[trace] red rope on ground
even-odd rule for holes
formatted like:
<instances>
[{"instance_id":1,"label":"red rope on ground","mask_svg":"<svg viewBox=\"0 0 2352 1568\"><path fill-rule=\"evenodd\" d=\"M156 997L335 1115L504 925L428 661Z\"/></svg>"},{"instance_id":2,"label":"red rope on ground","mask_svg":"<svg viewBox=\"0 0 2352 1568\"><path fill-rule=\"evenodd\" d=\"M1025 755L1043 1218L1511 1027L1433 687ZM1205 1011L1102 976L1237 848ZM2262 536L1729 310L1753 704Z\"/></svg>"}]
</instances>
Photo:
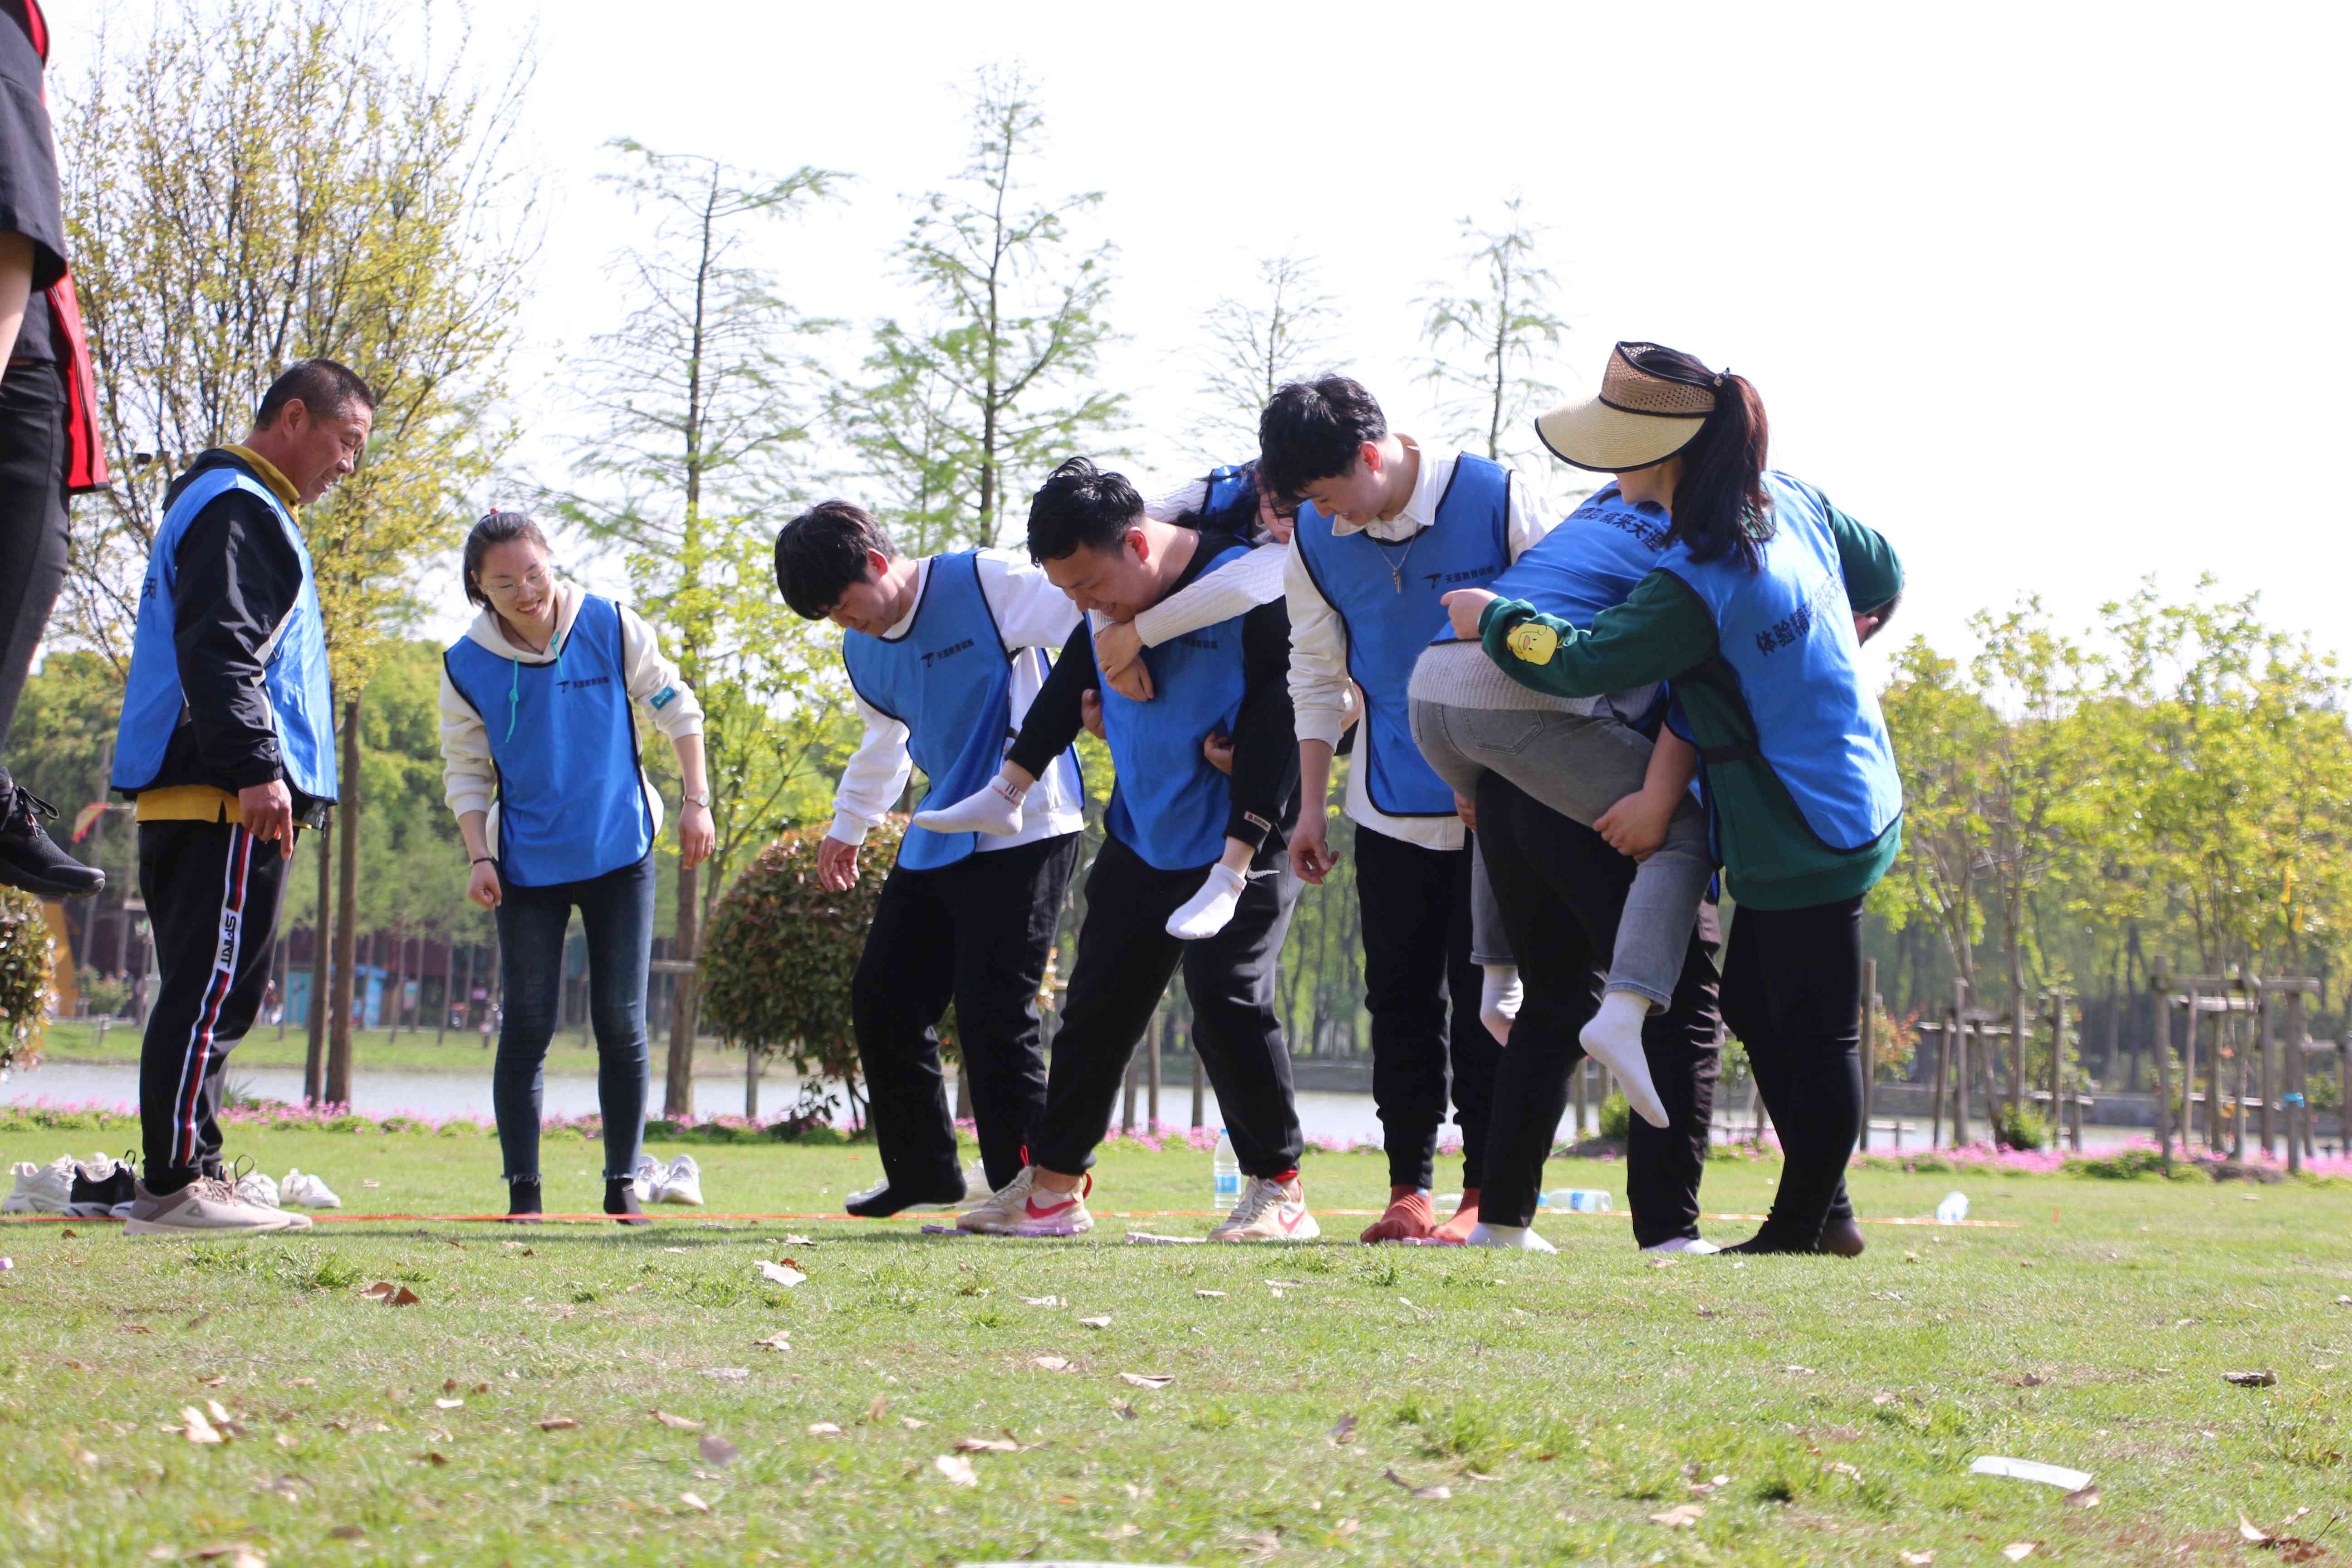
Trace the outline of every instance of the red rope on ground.
<instances>
[{"instance_id":1,"label":"red rope on ground","mask_svg":"<svg viewBox=\"0 0 2352 1568\"><path fill-rule=\"evenodd\" d=\"M709 1213L683 1208L673 1213L649 1208L640 1217L649 1220L760 1223L764 1221L840 1222L856 1218L839 1212L770 1214ZM516 1217L506 1215L346 1214L338 1212L312 1212L310 1216L317 1223L506 1223ZM1931 1216L1862 1217L1859 1224L1938 1228L2017 1228L2018 1222L1970 1219L1948 1225ZM0 1215L0 1225L122 1223L108 1217L53 1215ZM1102 1211L1102 1217L1119 1219L1175 1218L1223 1219L1223 1211ZM529 1217L538 1222L612 1224L623 1216L596 1212L536 1215ZM1322 1208L1311 1212L1330 1217L1377 1217L1386 1211L1357 1208ZM1538 1217L1631 1217L1608 1212L1599 1214L1565 1210L1544 1210ZM1702 1214L1704 1220L1761 1223L1761 1214ZM937 1223L935 1216L914 1214L888 1217L895 1219Z\"/></svg>"}]
</instances>

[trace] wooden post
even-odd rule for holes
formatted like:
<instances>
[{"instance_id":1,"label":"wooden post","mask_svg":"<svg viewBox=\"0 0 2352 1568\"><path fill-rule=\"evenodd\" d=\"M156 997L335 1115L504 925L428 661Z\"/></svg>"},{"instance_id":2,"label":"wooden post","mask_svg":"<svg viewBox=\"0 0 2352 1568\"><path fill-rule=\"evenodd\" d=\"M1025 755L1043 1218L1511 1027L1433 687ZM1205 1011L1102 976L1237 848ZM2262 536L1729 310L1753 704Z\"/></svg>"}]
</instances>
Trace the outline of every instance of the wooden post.
<instances>
[{"instance_id":1,"label":"wooden post","mask_svg":"<svg viewBox=\"0 0 2352 1568\"><path fill-rule=\"evenodd\" d=\"M1576 1140L1580 1141L1587 1135L1587 1116L1588 1081L1591 1070L1590 1058L1579 1059L1572 1071L1572 1095ZM1752 1060L1750 1069L1751 1090L1753 1083Z\"/></svg>"},{"instance_id":2,"label":"wooden post","mask_svg":"<svg viewBox=\"0 0 2352 1568\"><path fill-rule=\"evenodd\" d=\"M1146 1047L1147 1125L1155 1134L1161 1124L1160 1094L1162 1084L1163 1030L1160 1013L1155 1012L1147 1032Z\"/></svg>"},{"instance_id":3,"label":"wooden post","mask_svg":"<svg viewBox=\"0 0 2352 1568\"><path fill-rule=\"evenodd\" d=\"M2063 991L2053 991L2048 997L2050 1033L2050 1059L2047 1077L2047 1087L2050 1098L2052 1146L2054 1150L2063 1122L2063 1115L2060 1100L2063 1077L2063 1061L2066 1020L2066 998Z\"/></svg>"},{"instance_id":4,"label":"wooden post","mask_svg":"<svg viewBox=\"0 0 2352 1568\"><path fill-rule=\"evenodd\" d=\"M2284 1121L2290 1174L2301 1173L2304 1152L2304 1131L2309 1110L2304 1083L2304 996L2299 990L2290 997L2290 1024L2286 1044L2285 1096L2288 1110ZM2265 1148L2268 1152L2268 1114L2266 1096L2265 1124Z\"/></svg>"},{"instance_id":5,"label":"wooden post","mask_svg":"<svg viewBox=\"0 0 2352 1568\"><path fill-rule=\"evenodd\" d=\"M1196 1047L1192 1052L1190 1119L1190 1126L1194 1131L1202 1131L1204 1126L1204 1107L1205 1067Z\"/></svg>"},{"instance_id":6,"label":"wooden post","mask_svg":"<svg viewBox=\"0 0 2352 1568\"><path fill-rule=\"evenodd\" d=\"M2172 1120L2173 1116L2170 1034L2170 997L2159 991L2155 1014L2156 1029L2153 1044L2157 1069L2158 1095L2157 1126L2160 1164L2168 1175L2172 1162ZM2193 991L2189 994L2189 1016L2193 1031L2197 998Z\"/></svg>"},{"instance_id":7,"label":"wooden post","mask_svg":"<svg viewBox=\"0 0 2352 1568\"><path fill-rule=\"evenodd\" d=\"M1953 1034L1955 1076L1949 1147L1963 1147L1969 1142L1970 1108L1969 1078L1971 1030L1964 1013L1956 1013Z\"/></svg>"},{"instance_id":8,"label":"wooden post","mask_svg":"<svg viewBox=\"0 0 2352 1568\"><path fill-rule=\"evenodd\" d=\"M759 1112L759 1095L762 1058L758 1047L746 1044L745 1101L744 1114L747 1121L756 1122Z\"/></svg>"},{"instance_id":9,"label":"wooden post","mask_svg":"<svg viewBox=\"0 0 2352 1568\"><path fill-rule=\"evenodd\" d=\"M2207 1150L2210 1152L2224 1150L2224 1128L2220 1120L2223 1085L2221 1042L2226 1037L2232 1044L2232 1059L2242 1059L2235 1048L2238 1032L2234 1014L2223 1013L2218 1021L2215 1045L2206 1055L2207 1084L2205 1128Z\"/></svg>"},{"instance_id":10,"label":"wooden post","mask_svg":"<svg viewBox=\"0 0 2352 1568\"><path fill-rule=\"evenodd\" d=\"M2273 1109L2279 1100L2283 1079L2276 1063L2274 1016L2269 992L2257 992L2262 1006L2258 1050L2259 1133L2263 1153L2267 1157L2275 1155L2275 1120Z\"/></svg>"},{"instance_id":11,"label":"wooden post","mask_svg":"<svg viewBox=\"0 0 2352 1568\"><path fill-rule=\"evenodd\" d=\"M1861 1124L1858 1145L1866 1153L1870 1143L1870 1128L1875 1067L1874 1025L1877 983L1877 960L1866 958L1864 962L1859 1037L1861 1078Z\"/></svg>"},{"instance_id":12,"label":"wooden post","mask_svg":"<svg viewBox=\"0 0 2352 1568\"><path fill-rule=\"evenodd\" d=\"M2184 1157L2188 1155L2195 1121L2192 1098L2197 1091L2200 1036L2203 1013L2201 993L2192 985L2188 994L2188 1012L2181 1063L2181 1097L2179 1110L2179 1141Z\"/></svg>"},{"instance_id":13,"label":"wooden post","mask_svg":"<svg viewBox=\"0 0 2352 1568\"><path fill-rule=\"evenodd\" d=\"M1937 1034L1934 1077L1931 1091L1931 1118L1929 1149L1941 1147L1946 1092L1953 1032L1953 1027L1948 1023L1937 1027Z\"/></svg>"}]
</instances>

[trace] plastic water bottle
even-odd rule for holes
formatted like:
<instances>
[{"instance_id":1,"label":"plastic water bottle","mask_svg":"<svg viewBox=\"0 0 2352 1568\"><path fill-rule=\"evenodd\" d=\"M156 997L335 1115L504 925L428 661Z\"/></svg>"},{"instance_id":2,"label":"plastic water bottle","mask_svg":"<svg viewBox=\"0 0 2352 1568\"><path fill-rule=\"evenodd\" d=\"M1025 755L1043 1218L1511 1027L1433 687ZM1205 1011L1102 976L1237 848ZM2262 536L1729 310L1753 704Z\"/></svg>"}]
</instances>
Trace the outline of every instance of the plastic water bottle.
<instances>
[{"instance_id":1,"label":"plastic water bottle","mask_svg":"<svg viewBox=\"0 0 2352 1568\"><path fill-rule=\"evenodd\" d=\"M1935 1214L1937 1223L1945 1225L1956 1225L1965 1220L1969 1209L1969 1201L1965 1194L1956 1191L1947 1195L1938 1205Z\"/></svg>"},{"instance_id":2,"label":"plastic water bottle","mask_svg":"<svg viewBox=\"0 0 2352 1568\"><path fill-rule=\"evenodd\" d=\"M1613 1210L1612 1194L1601 1189L1561 1188L1539 1194L1538 1207L1580 1213L1605 1213Z\"/></svg>"},{"instance_id":3,"label":"plastic water bottle","mask_svg":"<svg viewBox=\"0 0 2352 1568\"><path fill-rule=\"evenodd\" d=\"M1229 1210L1240 1201L1243 1181L1236 1152L1229 1134L1221 1127L1219 1139L1213 1154L1213 1201L1214 1208L1221 1212Z\"/></svg>"}]
</instances>

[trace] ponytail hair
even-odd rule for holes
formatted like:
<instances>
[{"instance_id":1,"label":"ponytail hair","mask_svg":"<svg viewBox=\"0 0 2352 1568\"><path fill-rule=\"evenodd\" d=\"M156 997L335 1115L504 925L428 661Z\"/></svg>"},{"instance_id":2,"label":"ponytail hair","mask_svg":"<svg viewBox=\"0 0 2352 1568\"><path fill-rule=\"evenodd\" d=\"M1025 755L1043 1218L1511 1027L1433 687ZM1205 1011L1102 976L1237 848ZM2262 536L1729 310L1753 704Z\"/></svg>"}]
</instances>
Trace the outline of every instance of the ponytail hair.
<instances>
[{"instance_id":1,"label":"ponytail hair","mask_svg":"<svg viewBox=\"0 0 2352 1568\"><path fill-rule=\"evenodd\" d=\"M1713 389L1716 404L1693 438L1676 454L1683 463L1672 501L1672 527L1667 539L1686 544L1695 562L1705 563L1732 554L1749 572L1760 568L1763 543L1774 536L1776 526L1764 480L1769 430L1761 398L1748 379L1727 372L1717 374L1693 356L1653 344L1630 355L1639 369L1667 379Z\"/></svg>"},{"instance_id":2,"label":"ponytail hair","mask_svg":"<svg viewBox=\"0 0 2352 1568\"><path fill-rule=\"evenodd\" d=\"M469 532L462 551L463 590L469 602L487 608L491 603L480 586L479 576L488 550L497 545L520 540L537 543L543 552L550 549L545 534L529 513L512 510L494 510L482 517Z\"/></svg>"}]
</instances>

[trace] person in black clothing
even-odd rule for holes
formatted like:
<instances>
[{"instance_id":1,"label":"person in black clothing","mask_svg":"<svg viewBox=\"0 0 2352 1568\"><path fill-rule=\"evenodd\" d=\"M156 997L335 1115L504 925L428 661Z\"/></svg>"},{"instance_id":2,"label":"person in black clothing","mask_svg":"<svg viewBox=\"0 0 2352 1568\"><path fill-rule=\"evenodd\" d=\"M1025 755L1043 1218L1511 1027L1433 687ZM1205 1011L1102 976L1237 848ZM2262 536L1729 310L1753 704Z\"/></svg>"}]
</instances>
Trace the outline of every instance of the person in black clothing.
<instances>
[{"instance_id":1,"label":"person in black clothing","mask_svg":"<svg viewBox=\"0 0 2352 1568\"><path fill-rule=\"evenodd\" d=\"M89 367L64 253L63 222L52 132L43 97L47 28L36 0L0 0L0 748L4 748L32 661L62 584L67 561L69 493L103 487L109 476L92 435ZM58 813L0 768L0 881L48 897L88 896L103 888L103 873L64 852L39 825Z\"/></svg>"},{"instance_id":2,"label":"person in black clothing","mask_svg":"<svg viewBox=\"0 0 2352 1568\"><path fill-rule=\"evenodd\" d=\"M1103 723L1118 773L1104 847L1087 878L1088 905L1050 1063L1046 1107L1021 1174L957 1222L966 1231L1020 1236L1072 1235L1093 1227L1084 1202L1087 1175L1128 1063L1170 979L1181 965L1196 1012L1196 1041L1246 1178L1241 1199L1212 1240L1310 1240L1318 1232L1297 1173L1303 1145L1275 996L1275 965L1299 890L1283 848L1298 807L1295 765L1265 781L1226 776L1205 757L1202 744L1219 729L1236 737L1289 724L1287 612L1277 600L1168 642L1145 654L1155 694L1148 703L1105 692ZM1124 479L1079 458L1061 466L1035 496L1029 521L1030 552L1080 608L1126 618L1242 557L1242 545L1145 516L1141 500ZM1236 842L1248 853L1231 917L1217 931L1188 942L1169 930L1169 920ZM1091 666L1091 633L1082 622L1063 656ZM1268 751L1295 757L1295 742Z\"/></svg>"},{"instance_id":3,"label":"person in black clothing","mask_svg":"<svg viewBox=\"0 0 2352 1568\"><path fill-rule=\"evenodd\" d=\"M294 513L352 471L371 429L374 396L355 374L329 360L299 363L270 385L245 442L204 452L171 486L144 583L115 755L113 787L137 800L141 891L148 905L163 982L142 1038L141 1109L145 1163L127 1228L131 1235L286 1228L300 1217L243 1205L220 1179L221 1134L216 1119L226 1056L251 1025L266 987L280 890L298 826L322 826L338 788L324 628L307 552Z\"/></svg>"}]
</instances>

